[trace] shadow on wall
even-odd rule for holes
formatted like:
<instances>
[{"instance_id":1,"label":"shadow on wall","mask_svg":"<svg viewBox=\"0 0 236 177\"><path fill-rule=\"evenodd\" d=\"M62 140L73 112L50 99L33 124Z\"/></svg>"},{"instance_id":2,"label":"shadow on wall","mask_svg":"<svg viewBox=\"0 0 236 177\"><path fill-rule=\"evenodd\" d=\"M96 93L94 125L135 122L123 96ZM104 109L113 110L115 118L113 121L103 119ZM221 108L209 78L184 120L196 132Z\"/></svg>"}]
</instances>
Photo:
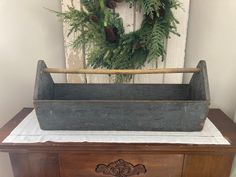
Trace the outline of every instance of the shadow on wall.
<instances>
[{"instance_id":1,"label":"shadow on wall","mask_svg":"<svg viewBox=\"0 0 236 177\"><path fill-rule=\"evenodd\" d=\"M32 102L37 60L44 59L49 65L57 67L64 67L64 48L63 39L62 24L55 15L44 9L46 7L59 11L61 8L59 0L52 1L44 0L1 0L0 5L0 66L2 66L0 72L0 84L1 82L0 91L0 127L2 126L18 112L24 107L32 107ZM8 155L0 152L0 177L13 177ZM63 81L65 80L64 76L60 76L55 79L58 81Z\"/></svg>"},{"instance_id":2,"label":"shadow on wall","mask_svg":"<svg viewBox=\"0 0 236 177\"><path fill-rule=\"evenodd\" d=\"M210 0L203 3L200 1L191 1L190 15L187 44L186 53L185 67L195 66L197 62L201 59L206 60L207 63L209 80L211 97L211 107L216 107L221 109L229 116L233 119L236 106L236 78L235 80L236 72L236 52L235 48L236 34L236 10L235 12L236 4L236 0L221 1L223 0ZM185 83L189 77L184 77ZM226 9L223 14L222 9Z\"/></svg>"}]
</instances>

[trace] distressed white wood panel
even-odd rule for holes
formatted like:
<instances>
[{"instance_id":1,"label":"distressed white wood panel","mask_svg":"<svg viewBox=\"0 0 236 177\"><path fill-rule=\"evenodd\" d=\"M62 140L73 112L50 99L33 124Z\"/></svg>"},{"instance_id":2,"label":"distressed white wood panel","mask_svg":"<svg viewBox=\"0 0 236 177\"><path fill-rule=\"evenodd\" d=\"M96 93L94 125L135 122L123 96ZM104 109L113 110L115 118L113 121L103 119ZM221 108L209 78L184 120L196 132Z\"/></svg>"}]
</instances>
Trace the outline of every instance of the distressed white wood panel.
<instances>
[{"instance_id":1,"label":"distressed white wood panel","mask_svg":"<svg viewBox=\"0 0 236 177\"><path fill-rule=\"evenodd\" d=\"M163 83L163 74L138 74L140 75L135 75L134 79L134 83ZM145 64L145 66L141 69L150 69L163 68L164 66L163 61L162 63L161 61L159 65L159 61L160 60L162 59L157 59L155 60L154 60L150 62Z\"/></svg>"},{"instance_id":2,"label":"distressed white wood panel","mask_svg":"<svg viewBox=\"0 0 236 177\"><path fill-rule=\"evenodd\" d=\"M87 77L87 83L110 83L110 80L109 75L99 74L88 74L86 75Z\"/></svg>"},{"instance_id":3,"label":"distressed white wood panel","mask_svg":"<svg viewBox=\"0 0 236 177\"><path fill-rule=\"evenodd\" d=\"M97 75L93 74L88 74L86 75L87 83L109 83L109 79L110 80L108 75L100 74L95 74ZM85 53L85 57L87 53L86 54L86 50L84 53Z\"/></svg>"},{"instance_id":4,"label":"distressed white wood panel","mask_svg":"<svg viewBox=\"0 0 236 177\"><path fill-rule=\"evenodd\" d=\"M74 49L70 46L71 40L72 42L76 35L78 34L75 34L68 36L67 35L69 31L69 26L65 23L63 23L64 42L65 48L66 67L69 68L84 68L85 63L84 62L83 50L81 49ZM71 83L82 83L86 82L86 77L85 75L67 74L67 81ZM72 6L73 5L78 9L80 9L80 5L79 1L64 0L62 1L61 2L62 8L62 12L64 12L68 10L68 6Z\"/></svg>"},{"instance_id":5,"label":"distressed white wood panel","mask_svg":"<svg viewBox=\"0 0 236 177\"><path fill-rule=\"evenodd\" d=\"M87 83L109 83L110 81L109 75L99 74L88 74L86 75L87 81ZM86 52L85 50L85 57L87 53Z\"/></svg>"},{"instance_id":6,"label":"distressed white wood panel","mask_svg":"<svg viewBox=\"0 0 236 177\"><path fill-rule=\"evenodd\" d=\"M165 67L170 68L180 68L184 67L185 53L187 34L189 12L190 0L179 0L182 4L183 10L179 9L174 11L175 17L179 20L180 24L178 24L178 31L181 36L179 37L175 35L171 34L170 38L168 41L167 50L167 54L165 62ZM164 83L182 83L183 78L183 74L165 74L164 77Z\"/></svg>"},{"instance_id":7,"label":"distressed white wood panel","mask_svg":"<svg viewBox=\"0 0 236 177\"><path fill-rule=\"evenodd\" d=\"M186 38L187 34L187 30L189 11L189 6L190 0L180 0L183 4L184 11L180 9L174 12L176 16L180 23L178 26L178 31L181 35L181 38L171 34L171 38L167 42L167 53L166 60L163 62L159 59L146 64L144 68L151 68L176 67L184 67L185 50ZM123 2L117 4L116 12L118 12L123 19L126 34L127 33L136 30L141 27L140 26L143 18L141 13L136 9L131 9L127 3ZM74 36L67 37L68 29L68 25L64 24L65 50L66 60L66 64L68 68L84 68L85 64L84 58L86 54L84 50L75 50L68 46L69 42L73 40ZM153 74L149 75L136 75L131 82L136 83L181 83L183 74L174 74L168 75ZM102 75L68 75L68 82L78 82L99 83L103 83L114 82L114 76ZM67 5L71 5L71 2L73 2L74 6L79 9L80 5L79 0L62 0L62 9L64 12L67 8Z\"/></svg>"},{"instance_id":8,"label":"distressed white wood panel","mask_svg":"<svg viewBox=\"0 0 236 177\"><path fill-rule=\"evenodd\" d=\"M125 28L125 33L128 33L133 31L134 29L134 7L130 8L128 3L127 3L124 1L125 2L117 3L117 7L116 7L115 11L120 14L120 16L123 20L124 30Z\"/></svg>"}]
</instances>

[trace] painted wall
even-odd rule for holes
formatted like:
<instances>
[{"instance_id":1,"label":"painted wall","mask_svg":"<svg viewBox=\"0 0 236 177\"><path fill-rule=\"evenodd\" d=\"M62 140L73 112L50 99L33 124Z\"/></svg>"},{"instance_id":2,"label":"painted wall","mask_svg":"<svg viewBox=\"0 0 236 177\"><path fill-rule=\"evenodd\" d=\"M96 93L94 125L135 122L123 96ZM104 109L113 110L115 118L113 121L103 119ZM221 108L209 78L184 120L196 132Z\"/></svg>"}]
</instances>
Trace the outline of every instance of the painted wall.
<instances>
[{"instance_id":1,"label":"painted wall","mask_svg":"<svg viewBox=\"0 0 236 177\"><path fill-rule=\"evenodd\" d=\"M221 108L229 117L233 118L234 112L236 108L236 47L235 43L236 39L236 0L230 0L225 1L219 0L210 0L204 1L192 0L191 2L187 44L185 66L188 67L195 66L200 59L206 60L208 68L208 73L210 85L211 102L211 106ZM188 80L187 76L184 81Z\"/></svg>"},{"instance_id":2,"label":"painted wall","mask_svg":"<svg viewBox=\"0 0 236 177\"><path fill-rule=\"evenodd\" d=\"M23 107L32 107L32 99L37 60L40 59L45 59L49 66L64 67L64 49L62 28L62 24L55 15L47 11L44 7L57 10L60 10L60 4L59 0L1 0L0 3L0 84L0 127L6 123L10 119ZM0 177L12 177L12 174L9 159L6 153L0 153ZM57 77L56 81L62 81L64 77Z\"/></svg>"},{"instance_id":3,"label":"painted wall","mask_svg":"<svg viewBox=\"0 0 236 177\"><path fill-rule=\"evenodd\" d=\"M211 102L211 107L216 107L220 108L229 116L233 119L234 112L236 109L236 43L235 45L236 37L236 0L230 0L225 1L221 0L207 0L207 1L191 0L190 12L187 44L185 66L188 67L194 67L200 59L206 60L208 68L208 73L210 86ZM236 159L235 161L234 169L231 176L236 177ZM189 77L184 77L185 82L188 81Z\"/></svg>"},{"instance_id":4,"label":"painted wall","mask_svg":"<svg viewBox=\"0 0 236 177\"><path fill-rule=\"evenodd\" d=\"M0 0L0 67L0 127L24 106L32 106L32 98L36 65L37 59L45 59L49 66L64 67L64 62L62 25L54 15L46 11L43 7L59 10L60 6L59 0L52 1L44 0ZM210 0L204 1L192 0L191 4L189 28L186 55L186 66L195 66L199 59L206 59L208 66L212 103L212 107L218 107L225 111L231 118L236 108L236 78L236 51L234 43L236 40L236 0L230 0L225 1L219 0ZM0 177L12 177L11 169L7 155L0 152ZM57 77L56 81L63 81L64 77ZM232 177L236 175L236 170L233 171ZM184 77L186 82L189 77Z\"/></svg>"}]
</instances>

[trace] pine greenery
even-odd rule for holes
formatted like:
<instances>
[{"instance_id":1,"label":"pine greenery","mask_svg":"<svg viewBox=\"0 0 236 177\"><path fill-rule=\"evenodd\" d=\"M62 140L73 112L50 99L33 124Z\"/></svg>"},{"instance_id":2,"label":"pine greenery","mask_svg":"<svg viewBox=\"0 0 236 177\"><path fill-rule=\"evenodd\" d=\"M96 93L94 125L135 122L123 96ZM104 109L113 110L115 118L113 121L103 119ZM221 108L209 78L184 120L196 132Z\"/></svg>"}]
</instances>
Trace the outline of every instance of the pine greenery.
<instances>
[{"instance_id":1,"label":"pine greenery","mask_svg":"<svg viewBox=\"0 0 236 177\"><path fill-rule=\"evenodd\" d=\"M175 18L171 9L180 7L182 5L176 0L125 0L131 6L135 3L144 13L144 18L140 30L126 34L124 32L124 28L122 20L116 12L106 6L109 0L80 0L84 10L79 10L72 7L68 7L68 11L63 13L57 12L57 13L70 27L68 35L73 33L78 35L74 41L72 41L72 45L75 49L84 46L88 53L87 57L88 65L94 68L121 69L137 69L144 66L145 62L153 60L165 55L165 42L171 32L178 35L176 26L179 22ZM116 78L118 82L131 79L131 76L124 76L120 75Z\"/></svg>"}]
</instances>

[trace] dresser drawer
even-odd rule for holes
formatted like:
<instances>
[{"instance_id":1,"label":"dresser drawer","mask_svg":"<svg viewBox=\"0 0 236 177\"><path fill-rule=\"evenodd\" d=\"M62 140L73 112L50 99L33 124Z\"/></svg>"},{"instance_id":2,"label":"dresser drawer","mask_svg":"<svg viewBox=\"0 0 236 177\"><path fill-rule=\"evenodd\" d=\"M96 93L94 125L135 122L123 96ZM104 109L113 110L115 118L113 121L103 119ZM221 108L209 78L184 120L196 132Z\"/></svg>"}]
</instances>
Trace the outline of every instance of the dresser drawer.
<instances>
[{"instance_id":1,"label":"dresser drawer","mask_svg":"<svg viewBox=\"0 0 236 177\"><path fill-rule=\"evenodd\" d=\"M180 154L154 154L115 153L103 153L95 154L91 153L87 154L80 154L64 153L59 155L60 161L60 165L61 177L123 177L134 176L147 177L181 177L182 172L183 160L184 156Z\"/></svg>"}]
</instances>

